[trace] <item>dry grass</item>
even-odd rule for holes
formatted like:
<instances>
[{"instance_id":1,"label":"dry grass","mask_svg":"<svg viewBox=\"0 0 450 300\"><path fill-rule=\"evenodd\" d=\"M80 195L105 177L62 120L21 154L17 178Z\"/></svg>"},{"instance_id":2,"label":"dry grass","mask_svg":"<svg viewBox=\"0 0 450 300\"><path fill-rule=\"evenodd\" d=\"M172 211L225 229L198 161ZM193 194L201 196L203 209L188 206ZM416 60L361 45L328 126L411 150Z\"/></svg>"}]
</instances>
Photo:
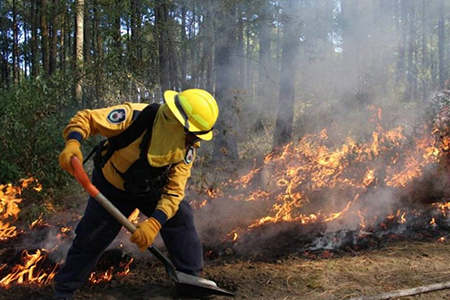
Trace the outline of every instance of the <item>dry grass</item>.
<instances>
[{"instance_id":1,"label":"dry grass","mask_svg":"<svg viewBox=\"0 0 450 300\"><path fill-rule=\"evenodd\" d=\"M214 280L222 287L236 292L236 299L278 299L283 300L306 299L311 300L334 299L349 299L356 296L376 294L440 282L450 281L450 244L440 243L403 242L378 250L357 253L343 257L315 260L309 260L292 257L276 263L248 262L241 261L230 263L216 261L206 266L203 276ZM76 299L107 299L111 300L140 299L157 299L164 300L173 299L174 289L170 282L164 275L164 270L155 262L150 264L146 261L137 261L130 275L114 282L91 287L86 287L78 293ZM36 299L50 299L52 291L50 287L39 289L31 287L17 287L6 291L0 291L0 299ZM401 299L450 299L450 289ZM227 299L219 297L215 299Z\"/></svg>"},{"instance_id":2,"label":"dry grass","mask_svg":"<svg viewBox=\"0 0 450 300\"><path fill-rule=\"evenodd\" d=\"M375 295L380 293L446 281L450 281L450 245L443 243L423 243L407 242L380 250L361 253L356 256L326 259L311 261L296 258L292 258L277 264L242 263L225 268L221 267L210 268L208 272L212 278L216 274L221 274L216 280L220 282L222 278L230 278L234 274L241 274L233 280L237 288L237 298L249 299L253 297L264 299L348 299L363 295ZM450 299L450 291L440 291L402 299ZM257 293L252 295L252 291Z\"/></svg>"}]
</instances>

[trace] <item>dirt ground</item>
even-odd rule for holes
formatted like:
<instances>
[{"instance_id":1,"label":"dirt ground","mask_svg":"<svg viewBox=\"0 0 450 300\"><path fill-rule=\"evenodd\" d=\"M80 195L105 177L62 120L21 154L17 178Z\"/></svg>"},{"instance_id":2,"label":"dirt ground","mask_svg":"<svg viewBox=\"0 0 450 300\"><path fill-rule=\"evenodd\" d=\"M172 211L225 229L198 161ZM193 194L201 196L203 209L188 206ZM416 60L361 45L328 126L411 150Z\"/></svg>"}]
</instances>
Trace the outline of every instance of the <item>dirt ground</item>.
<instances>
[{"instance_id":1,"label":"dirt ground","mask_svg":"<svg viewBox=\"0 0 450 300\"><path fill-rule=\"evenodd\" d=\"M291 257L272 263L252 262L248 261L222 262L215 261L207 262L203 277L214 280L221 287L235 292L235 299L281 299L285 300L302 299L314 300L325 299L349 299L353 297L365 295L374 295L385 292L446 281L450 281L450 243L399 242L382 249L348 254L341 257L324 258L312 260L301 258ZM135 263L130 274L107 283L86 287L79 291L75 299L100 299L111 300L142 299L156 299L160 300L177 299L174 287L165 275L164 270L156 261L142 260ZM51 299L52 287L40 288L28 286L16 287L0 291L0 299ZM444 290L401 299L450 299L450 290ZM226 299L224 296L215 299Z\"/></svg>"}]
</instances>

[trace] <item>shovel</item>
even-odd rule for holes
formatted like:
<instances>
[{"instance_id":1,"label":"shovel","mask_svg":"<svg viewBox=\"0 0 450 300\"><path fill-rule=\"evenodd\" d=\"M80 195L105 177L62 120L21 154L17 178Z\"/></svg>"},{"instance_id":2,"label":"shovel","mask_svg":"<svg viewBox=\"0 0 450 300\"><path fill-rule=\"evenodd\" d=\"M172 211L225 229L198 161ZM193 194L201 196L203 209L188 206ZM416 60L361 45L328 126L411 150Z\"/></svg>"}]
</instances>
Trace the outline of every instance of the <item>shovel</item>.
<instances>
[{"instance_id":1,"label":"shovel","mask_svg":"<svg viewBox=\"0 0 450 300\"><path fill-rule=\"evenodd\" d=\"M228 296L234 297L234 294L218 287L216 283L213 281L187 274L176 270L171 261L157 248L153 244L147 249L163 263L169 276L182 291L190 295L202 298L215 295ZM77 157L73 156L71 159L71 164L74 170L74 175L77 180L83 187L102 207L132 234L136 229L135 225L128 220L91 182L81 163Z\"/></svg>"}]
</instances>

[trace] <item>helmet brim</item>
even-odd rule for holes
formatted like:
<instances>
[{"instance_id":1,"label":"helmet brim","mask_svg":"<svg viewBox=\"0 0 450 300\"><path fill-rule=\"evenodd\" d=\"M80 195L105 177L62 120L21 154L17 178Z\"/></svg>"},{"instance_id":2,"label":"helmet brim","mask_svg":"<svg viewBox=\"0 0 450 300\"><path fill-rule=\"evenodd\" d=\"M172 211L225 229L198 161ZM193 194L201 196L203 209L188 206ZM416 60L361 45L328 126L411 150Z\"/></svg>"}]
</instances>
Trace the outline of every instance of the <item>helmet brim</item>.
<instances>
[{"instance_id":1,"label":"helmet brim","mask_svg":"<svg viewBox=\"0 0 450 300\"><path fill-rule=\"evenodd\" d=\"M171 111L175 116L180 123L184 125L185 121L183 117L176 106L175 101L175 96L179 94L178 92L170 90L166 90L168 91L165 91L163 96L166 103ZM197 136L201 139L207 141L211 140L213 138L213 134L212 130L208 132L208 133L200 135L195 135ZM198 131L202 131L202 130L198 128L190 122L188 120L189 124L189 127L193 132Z\"/></svg>"}]
</instances>

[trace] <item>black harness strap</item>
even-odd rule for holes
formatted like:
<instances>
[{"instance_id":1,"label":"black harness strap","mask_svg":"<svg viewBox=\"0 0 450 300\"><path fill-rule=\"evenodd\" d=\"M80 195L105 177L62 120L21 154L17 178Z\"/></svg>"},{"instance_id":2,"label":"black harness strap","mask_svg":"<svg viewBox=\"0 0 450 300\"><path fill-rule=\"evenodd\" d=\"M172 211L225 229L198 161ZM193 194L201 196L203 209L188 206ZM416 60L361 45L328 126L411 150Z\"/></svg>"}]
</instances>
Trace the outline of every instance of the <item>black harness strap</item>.
<instances>
[{"instance_id":1,"label":"black harness strap","mask_svg":"<svg viewBox=\"0 0 450 300\"><path fill-rule=\"evenodd\" d=\"M137 118L125 131L118 135L108 139L110 144L114 146L115 150L121 149L129 145L141 135L144 131L150 127L153 127L153 123L160 104L150 104L140 113Z\"/></svg>"},{"instance_id":2,"label":"black harness strap","mask_svg":"<svg viewBox=\"0 0 450 300\"><path fill-rule=\"evenodd\" d=\"M135 121L127 128L121 133L116 136L108 138L108 139L101 142L98 146L96 155L94 159L94 163L95 167L101 170L114 153L116 151L126 147L142 135L147 129L152 128L158 110L160 105L155 103L149 105L141 111ZM106 149L106 152L103 156L102 154Z\"/></svg>"}]
</instances>

